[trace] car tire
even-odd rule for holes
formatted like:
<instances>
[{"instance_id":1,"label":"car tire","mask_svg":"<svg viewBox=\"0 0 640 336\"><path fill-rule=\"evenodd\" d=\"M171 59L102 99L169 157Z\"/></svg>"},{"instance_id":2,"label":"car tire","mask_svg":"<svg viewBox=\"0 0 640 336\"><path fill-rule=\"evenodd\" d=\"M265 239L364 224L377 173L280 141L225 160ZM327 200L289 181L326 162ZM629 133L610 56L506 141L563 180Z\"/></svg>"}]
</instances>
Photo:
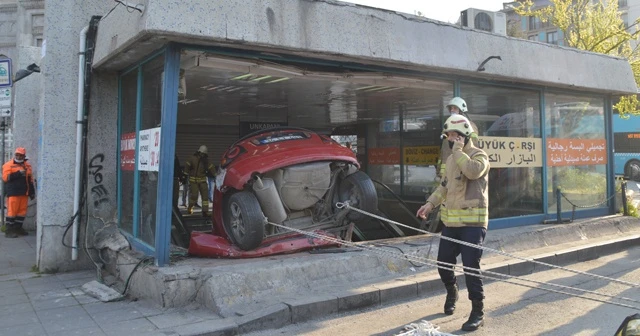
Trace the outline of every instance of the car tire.
<instances>
[{"instance_id":1,"label":"car tire","mask_svg":"<svg viewBox=\"0 0 640 336\"><path fill-rule=\"evenodd\" d=\"M627 162L626 172L627 178L628 178L633 181L640 181L640 161L635 160L631 160L628 164Z\"/></svg>"},{"instance_id":2,"label":"car tire","mask_svg":"<svg viewBox=\"0 0 640 336\"><path fill-rule=\"evenodd\" d=\"M228 235L234 244L244 251L253 250L261 244L264 236L266 220L259 203L257 199L253 193L246 191L241 191L231 195L226 203L224 211L224 224Z\"/></svg>"},{"instance_id":3,"label":"car tire","mask_svg":"<svg viewBox=\"0 0 640 336\"><path fill-rule=\"evenodd\" d=\"M378 196L374 184L368 175L361 171L357 171L343 179L339 184L337 198L338 202L344 202L349 201L351 206L367 212L374 213L377 211L378 201ZM357 221L362 219L367 215L354 211L349 211L347 218L351 221Z\"/></svg>"}]
</instances>

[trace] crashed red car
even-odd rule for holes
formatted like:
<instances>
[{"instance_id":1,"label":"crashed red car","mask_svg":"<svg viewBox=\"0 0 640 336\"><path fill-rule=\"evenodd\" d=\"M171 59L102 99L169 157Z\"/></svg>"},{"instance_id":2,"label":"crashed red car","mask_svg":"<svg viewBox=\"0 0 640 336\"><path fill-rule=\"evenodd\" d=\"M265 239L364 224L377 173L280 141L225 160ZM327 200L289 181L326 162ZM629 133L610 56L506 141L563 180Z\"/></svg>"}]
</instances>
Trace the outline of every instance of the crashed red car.
<instances>
[{"instance_id":1,"label":"crashed red car","mask_svg":"<svg viewBox=\"0 0 640 336\"><path fill-rule=\"evenodd\" d=\"M192 235L189 250L190 254L211 256L212 252L206 245L216 250L223 250L224 246L219 246L222 238L241 251L252 251L262 248L261 244L273 245L281 236L284 241L292 236L292 231L269 224L274 223L307 231L331 232L336 236L344 235L349 223L365 217L360 213L336 207L336 202L348 202L352 206L373 213L377 208L377 194L372 181L367 174L359 170L359 164L352 150L341 145L329 137L306 129L291 127L281 127L259 131L248 135L237 141L224 153L216 180L213 203L213 235L218 237L208 237L198 233ZM218 253L229 257L234 253L227 252Z\"/></svg>"}]
</instances>

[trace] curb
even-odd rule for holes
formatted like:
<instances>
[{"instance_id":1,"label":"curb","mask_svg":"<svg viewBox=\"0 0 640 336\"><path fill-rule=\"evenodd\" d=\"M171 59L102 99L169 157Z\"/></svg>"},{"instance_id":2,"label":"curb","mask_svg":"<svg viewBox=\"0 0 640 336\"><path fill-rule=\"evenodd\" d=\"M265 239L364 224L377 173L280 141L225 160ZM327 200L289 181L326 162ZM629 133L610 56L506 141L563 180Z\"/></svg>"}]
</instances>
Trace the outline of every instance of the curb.
<instances>
[{"instance_id":1,"label":"curb","mask_svg":"<svg viewBox=\"0 0 640 336\"><path fill-rule=\"evenodd\" d=\"M211 336L231 336L259 330L282 328L291 324L302 322L337 313L353 311L359 309L413 299L418 299L443 288L437 272L432 270L424 273L346 290L340 290L327 294L291 299L286 299L258 310L250 312L243 316L225 318L220 320L204 322L178 327L173 330L182 336L206 335ZM559 266L596 259L602 256L623 251L631 246L640 245L640 235L635 235L627 238L608 241L551 253L541 254L529 259ZM552 269L549 267L520 260L515 262L500 262L487 266L485 270L516 276L521 276ZM486 280L489 283L497 280ZM464 281L464 276L460 280Z\"/></svg>"}]
</instances>

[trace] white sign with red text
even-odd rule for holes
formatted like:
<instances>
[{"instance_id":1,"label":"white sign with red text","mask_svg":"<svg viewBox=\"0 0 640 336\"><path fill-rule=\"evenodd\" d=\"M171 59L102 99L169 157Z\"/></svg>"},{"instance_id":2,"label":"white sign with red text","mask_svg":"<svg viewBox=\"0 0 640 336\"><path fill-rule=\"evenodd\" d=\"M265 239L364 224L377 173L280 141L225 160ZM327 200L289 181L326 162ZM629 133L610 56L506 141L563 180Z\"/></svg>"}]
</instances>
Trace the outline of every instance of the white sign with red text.
<instances>
[{"instance_id":1,"label":"white sign with red text","mask_svg":"<svg viewBox=\"0 0 640 336\"><path fill-rule=\"evenodd\" d=\"M138 149L139 150L138 170L143 171L159 171L160 139L161 127L143 130L140 130L139 134Z\"/></svg>"}]
</instances>

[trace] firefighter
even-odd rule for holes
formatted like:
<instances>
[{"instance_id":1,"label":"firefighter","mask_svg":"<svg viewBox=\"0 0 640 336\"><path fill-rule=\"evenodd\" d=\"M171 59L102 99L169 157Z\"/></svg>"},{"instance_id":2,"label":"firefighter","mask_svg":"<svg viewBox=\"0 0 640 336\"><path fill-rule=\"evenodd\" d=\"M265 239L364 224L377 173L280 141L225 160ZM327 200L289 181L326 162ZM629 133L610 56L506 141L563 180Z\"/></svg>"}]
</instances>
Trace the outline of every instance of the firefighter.
<instances>
[{"instance_id":1,"label":"firefighter","mask_svg":"<svg viewBox=\"0 0 640 336\"><path fill-rule=\"evenodd\" d=\"M33 182L32 167L25 159L26 155L26 150L22 146L15 149L14 158L3 165L3 172L4 190L7 197L7 208L5 238L16 238L19 236L29 235L23 227L23 223L27 213L27 209L28 197L32 200L35 198L35 187Z\"/></svg>"},{"instance_id":2,"label":"firefighter","mask_svg":"<svg viewBox=\"0 0 640 336\"><path fill-rule=\"evenodd\" d=\"M436 167L436 174L439 179L443 179L447 159L451 153L451 149L449 147L448 142L445 137L443 139L440 154ZM449 102L446 107L450 114L451 115L460 114L464 116L468 119L467 113L468 109L467 105L465 100L459 97L453 97ZM473 129L472 138L477 140L477 135L478 129L475 123L471 121L469 122Z\"/></svg>"},{"instance_id":3,"label":"firefighter","mask_svg":"<svg viewBox=\"0 0 640 336\"><path fill-rule=\"evenodd\" d=\"M444 125L444 132L447 136L448 147L453 151L447 160L445 172L440 185L417 212L418 217L425 218L436 206L441 205L441 219L445 225L442 231L442 236L482 246L488 225L488 175L490 166L487 154L482 150L474 146L471 140L473 129L469 120L460 114L454 114L449 117ZM465 270L465 278L468 291L468 296L472 303L472 310L468 320L461 328L465 331L474 331L484 324L484 295L482 278L476 276L477 271ZM465 267L480 269L482 250L447 240L441 239L438 252L438 262L456 265L457 255L462 255L462 262ZM438 268L439 275L447 291L447 295L444 306L444 313L450 315L454 313L458 292L456 277L450 265L440 264L444 268Z\"/></svg>"},{"instance_id":4,"label":"firefighter","mask_svg":"<svg viewBox=\"0 0 640 336\"><path fill-rule=\"evenodd\" d=\"M215 177L215 170L214 165L208 162L207 147L203 144L185 164L186 170L189 177L189 183L190 187L189 198L188 213L193 215L193 208L197 202L198 198L199 194L202 201L202 217L208 217L209 198L207 177Z\"/></svg>"}]
</instances>

